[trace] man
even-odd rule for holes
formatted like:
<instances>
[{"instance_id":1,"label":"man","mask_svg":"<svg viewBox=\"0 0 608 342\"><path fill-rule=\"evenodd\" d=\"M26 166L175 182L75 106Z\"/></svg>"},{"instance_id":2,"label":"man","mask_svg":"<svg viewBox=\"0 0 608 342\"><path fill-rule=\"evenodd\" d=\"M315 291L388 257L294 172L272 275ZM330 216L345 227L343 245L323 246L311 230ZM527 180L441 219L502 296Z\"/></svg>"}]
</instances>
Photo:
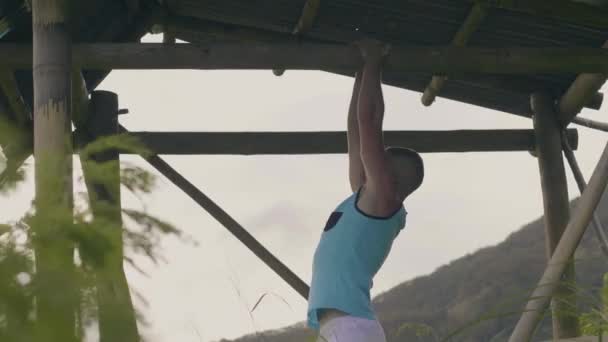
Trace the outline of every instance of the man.
<instances>
[{"instance_id":1,"label":"man","mask_svg":"<svg viewBox=\"0 0 608 342\"><path fill-rule=\"evenodd\" d=\"M308 312L308 326L320 331L319 342L386 342L386 336L371 307L370 291L373 278L384 262L390 251L393 241L405 225L406 212L402 202L422 184L424 172L422 159L415 151L401 148L384 148L382 126L384 111L384 104L381 86L381 66L388 49L376 41L366 40L357 44L364 60L364 66L356 76L348 117L349 178L353 194L341 203L329 217L314 256L312 280Z\"/></svg>"}]
</instances>

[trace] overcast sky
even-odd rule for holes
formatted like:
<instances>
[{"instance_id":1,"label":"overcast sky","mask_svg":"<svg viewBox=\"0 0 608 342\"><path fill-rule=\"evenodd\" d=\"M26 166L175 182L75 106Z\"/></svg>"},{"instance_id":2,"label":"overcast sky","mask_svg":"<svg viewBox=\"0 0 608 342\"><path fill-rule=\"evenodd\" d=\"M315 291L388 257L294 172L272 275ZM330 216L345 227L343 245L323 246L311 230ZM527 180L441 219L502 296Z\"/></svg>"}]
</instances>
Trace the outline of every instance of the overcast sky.
<instances>
[{"instance_id":1,"label":"overcast sky","mask_svg":"<svg viewBox=\"0 0 608 342\"><path fill-rule=\"evenodd\" d=\"M146 201L148 209L156 215L173 223L197 240L197 247L169 237L161 242L166 262L158 266L151 265L144 257L137 257L148 276L126 268L131 287L146 298L148 304L136 299L136 304L148 317L150 325L140 327L151 342L209 342L287 325L304 320L306 303L222 227L178 189L160 176L157 189ZM287 71L283 77L275 77L270 71L118 71L111 74L99 88L119 93L121 108L129 108L130 114L120 117L121 124L133 131L300 131L345 130L347 110L353 79L321 72ZM377 294L411 278L431 272L439 266L482 247L498 243L523 224L539 216L542 206L537 161L525 152L508 153L425 154L426 177L424 186L404 204L409 212L407 226L395 242L392 253L375 281L373 292ZM220 205L308 283L311 273L312 254L328 215L349 193L346 155L326 156L261 156L249 157L217 156L167 156L166 160ZM385 85L386 114L384 127L388 130L423 130L531 128L530 120L442 99L428 109L420 105L420 94ZM606 135L580 127L579 161L588 179L606 141ZM27 209L33 196L32 172L27 182L8 198L0 198L1 221L16 219ZM607 121L608 110L586 111L582 115ZM136 199L125 194L124 207L140 207ZM248 312L264 293L270 294L252 315ZM571 198L577 195L575 184L568 173ZM149 168L136 157L122 157L126 160Z\"/></svg>"}]
</instances>

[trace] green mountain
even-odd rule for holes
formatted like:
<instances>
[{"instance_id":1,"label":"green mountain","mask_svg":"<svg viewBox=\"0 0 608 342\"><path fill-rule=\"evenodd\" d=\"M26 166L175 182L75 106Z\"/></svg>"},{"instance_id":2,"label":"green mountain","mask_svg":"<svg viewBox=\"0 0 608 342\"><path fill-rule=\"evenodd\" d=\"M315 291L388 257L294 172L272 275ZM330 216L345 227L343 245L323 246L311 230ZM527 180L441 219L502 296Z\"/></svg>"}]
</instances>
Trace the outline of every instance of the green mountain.
<instances>
[{"instance_id":1,"label":"green mountain","mask_svg":"<svg viewBox=\"0 0 608 342\"><path fill-rule=\"evenodd\" d=\"M401 284L375 298L374 304L380 319L386 331L389 342L404 341L438 341L451 335L448 341L487 342L501 342L506 341L519 316L527 296L536 284L546 264L543 227L542 220L538 219L512 234L503 242L495 246L484 248L441 267L430 275L419 277ZM602 275L608 271L608 260L603 255L590 226L576 254L576 268L579 291L579 307L588 311L590 305L598 305ZM301 323L278 330L267 331L245 336L232 341L224 340L219 342L259 342L314 341L313 334ZM534 340L542 341L550 338L550 320L547 316L538 330ZM600 204L598 212L603 223L608 227L608 200L605 195Z\"/></svg>"}]
</instances>

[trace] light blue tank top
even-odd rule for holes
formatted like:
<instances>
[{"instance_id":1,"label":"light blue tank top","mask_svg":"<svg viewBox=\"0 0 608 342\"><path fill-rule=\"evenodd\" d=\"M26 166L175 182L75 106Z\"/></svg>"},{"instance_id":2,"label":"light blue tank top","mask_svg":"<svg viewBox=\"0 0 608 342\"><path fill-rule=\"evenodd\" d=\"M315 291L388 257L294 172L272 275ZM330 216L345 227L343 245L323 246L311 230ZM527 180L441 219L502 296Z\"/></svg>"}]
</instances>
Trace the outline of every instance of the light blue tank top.
<instances>
[{"instance_id":1,"label":"light blue tank top","mask_svg":"<svg viewBox=\"0 0 608 342\"><path fill-rule=\"evenodd\" d=\"M370 292L373 278L385 261L390 251L393 242L405 224L406 212L402 205L393 215L385 218L372 216L362 212L357 206L360 189L341 203L329 217L314 255L311 287L308 302L308 326L319 331L318 309L336 309L356 317L375 319L375 315L371 306Z\"/></svg>"}]
</instances>

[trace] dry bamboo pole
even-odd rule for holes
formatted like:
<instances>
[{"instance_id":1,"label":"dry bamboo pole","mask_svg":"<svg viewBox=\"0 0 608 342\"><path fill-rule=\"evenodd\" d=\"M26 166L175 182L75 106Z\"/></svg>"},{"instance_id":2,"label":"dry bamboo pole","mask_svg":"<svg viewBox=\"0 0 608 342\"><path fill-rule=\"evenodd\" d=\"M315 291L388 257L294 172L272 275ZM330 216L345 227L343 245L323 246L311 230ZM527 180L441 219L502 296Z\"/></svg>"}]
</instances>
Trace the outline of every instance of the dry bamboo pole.
<instances>
[{"instance_id":1,"label":"dry bamboo pole","mask_svg":"<svg viewBox=\"0 0 608 342\"><path fill-rule=\"evenodd\" d=\"M564 153L581 194L583 193L587 185L573 151L569 144L565 131L562 131L562 146ZM592 223L598 242L603 253L608 257L608 237L605 232L604 228L599 217L594 211Z\"/></svg>"},{"instance_id":2,"label":"dry bamboo pole","mask_svg":"<svg viewBox=\"0 0 608 342\"><path fill-rule=\"evenodd\" d=\"M207 196L161 158L157 155L144 157L146 161L155 168L175 185L183 191L229 231L233 235L289 285L305 299L308 299L309 286L302 280L259 242L242 226L211 199ZM129 132L123 127L121 127L121 132Z\"/></svg>"},{"instance_id":3,"label":"dry bamboo pole","mask_svg":"<svg viewBox=\"0 0 608 342\"><path fill-rule=\"evenodd\" d=\"M608 73L586 73L578 76L566 92L560 99L558 104L559 120L566 127L572 120L597 93L606 81ZM603 46L603 48L608 48L608 40Z\"/></svg>"},{"instance_id":4,"label":"dry bamboo pole","mask_svg":"<svg viewBox=\"0 0 608 342\"><path fill-rule=\"evenodd\" d=\"M462 47L466 45L469 39L485 18L487 14L487 8L484 4L476 3L473 7L459 30L454 37L452 41L452 46ZM436 97L443 87L448 78L447 76L433 76L423 93L421 99L422 105L429 106L434 102Z\"/></svg>"},{"instance_id":5,"label":"dry bamboo pole","mask_svg":"<svg viewBox=\"0 0 608 342\"><path fill-rule=\"evenodd\" d=\"M40 340L52 342L69 342L75 340L75 330L76 294L73 283L74 253L73 244L67 240L64 224L56 215L61 214L70 215L73 209L71 128L70 116L71 108L71 41L67 26L68 15L67 10L68 4L66 0L32 0L33 36L33 62L34 98L34 141L36 197L35 201L37 222L33 227L37 238L33 241L35 252L37 281L44 286L44 290L36 292L36 305L37 333Z\"/></svg>"},{"instance_id":6,"label":"dry bamboo pole","mask_svg":"<svg viewBox=\"0 0 608 342\"><path fill-rule=\"evenodd\" d=\"M310 29L313 25L319 10L320 4L320 0L307 0L304 5L301 15L292 33L294 35L298 36L304 33ZM283 75L286 69L273 69L273 73L277 76Z\"/></svg>"},{"instance_id":7,"label":"dry bamboo pole","mask_svg":"<svg viewBox=\"0 0 608 342\"><path fill-rule=\"evenodd\" d=\"M608 123L601 122L577 116L573 118L572 122L585 127L602 131L607 132L608 132Z\"/></svg>"},{"instance_id":8,"label":"dry bamboo pole","mask_svg":"<svg viewBox=\"0 0 608 342\"><path fill-rule=\"evenodd\" d=\"M90 161L81 157L82 165L94 219L100 224L95 226L104 230L100 232L112 244L112 248L105 253L103 264L94 266L97 296L100 342L134 342L139 341L135 310L132 302L126 277L123 266L123 231L120 186L120 162L119 151L111 150L94 155ZM96 91L91 94L89 113L85 126L92 139L114 135L118 134L118 96L114 93L103 91ZM101 180L92 177L100 171L95 172L94 168L99 168L102 164L105 178Z\"/></svg>"},{"instance_id":9,"label":"dry bamboo pole","mask_svg":"<svg viewBox=\"0 0 608 342\"><path fill-rule=\"evenodd\" d=\"M226 43L192 44L178 44L170 45L159 43L140 44L136 43L111 43L81 44L73 46L73 59L75 64L87 69L132 69L136 70L157 69L270 69L279 68L305 70L357 70L362 64L360 54L356 47L350 45L322 43L297 43L232 42ZM599 48L572 48L554 47L538 48L522 47L500 48L444 47L404 47L394 46L386 60L384 69L386 73L411 71L440 73L484 73L507 74L546 73L608 73L608 50ZM31 66L31 48L26 44L0 44L0 66L12 68L27 68Z\"/></svg>"},{"instance_id":10,"label":"dry bamboo pole","mask_svg":"<svg viewBox=\"0 0 608 342\"><path fill-rule=\"evenodd\" d=\"M553 100L548 94L536 93L531 96L531 105L534 112L533 121L537 139L536 150L540 172L544 209L544 219L547 261L550 259L568 223L569 217L569 201L567 184L561 148L561 142L560 127L553 109ZM576 294L570 287L561 285L558 290L552 303L553 333L553 338L569 338L579 336L578 325L578 319L576 315ZM570 285L575 282L574 263L570 260L562 281Z\"/></svg>"},{"instance_id":11,"label":"dry bamboo pole","mask_svg":"<svg viewBox=\"0 0 608 342\"><path fill-rule=\"evenodd\" d=\"M608 144L607 144L597 165L587 187L583 193L563 234L537 286L533 292L508 342L529 342L535 329L552 297L560 284L561 278L569 263L583 235L604 192L608 179Z\"/></svg>"}]
</instances>

